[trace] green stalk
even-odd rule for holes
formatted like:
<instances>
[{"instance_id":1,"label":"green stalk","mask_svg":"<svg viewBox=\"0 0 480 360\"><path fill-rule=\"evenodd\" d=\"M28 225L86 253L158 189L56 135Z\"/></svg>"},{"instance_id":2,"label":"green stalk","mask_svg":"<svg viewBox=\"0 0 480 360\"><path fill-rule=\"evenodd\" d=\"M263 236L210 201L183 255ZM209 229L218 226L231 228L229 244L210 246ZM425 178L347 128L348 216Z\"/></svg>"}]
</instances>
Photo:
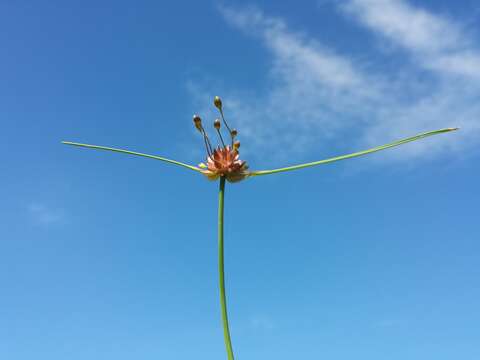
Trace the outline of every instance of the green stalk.
<instances>
[{"instance_id":1,"label":"green stalk","mask_svg":"<svg viewBox=\"0 0 480 360\"><path fill-rule=\"evenodd\" d=\"M223 235L224 201L225 177L221 175L220 180L219 196L218 217L218 245L219 267L219 280L220 298L224 338L228 359L229 360L234 360L233 352L230 335L227 311L225 288L224 265L224 239Z\"/></svg>"}]
</instances>

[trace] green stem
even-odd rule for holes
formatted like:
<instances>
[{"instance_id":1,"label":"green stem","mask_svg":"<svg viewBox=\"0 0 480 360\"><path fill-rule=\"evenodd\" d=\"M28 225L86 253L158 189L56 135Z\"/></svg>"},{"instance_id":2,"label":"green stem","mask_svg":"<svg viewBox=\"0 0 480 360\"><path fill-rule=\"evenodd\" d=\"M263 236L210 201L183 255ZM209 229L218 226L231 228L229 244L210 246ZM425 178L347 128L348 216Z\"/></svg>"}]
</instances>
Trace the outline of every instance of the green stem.
<instances>
[{"instance_id":1,"label":"green stem","mask_svg":"<svg viewBox=\"0 0 480 360\"><path fill-rule=\"evenodd\" d=\"M228 359L229 360L234 360L233 352L230 335L228 320L225 289L224 264L224 239L223 235L224 201L225 177L221 176L220 179L219 198L218 215L218 245L219 267L219 278L220 298L224 338Z\"/></svg>"}]
</instances>

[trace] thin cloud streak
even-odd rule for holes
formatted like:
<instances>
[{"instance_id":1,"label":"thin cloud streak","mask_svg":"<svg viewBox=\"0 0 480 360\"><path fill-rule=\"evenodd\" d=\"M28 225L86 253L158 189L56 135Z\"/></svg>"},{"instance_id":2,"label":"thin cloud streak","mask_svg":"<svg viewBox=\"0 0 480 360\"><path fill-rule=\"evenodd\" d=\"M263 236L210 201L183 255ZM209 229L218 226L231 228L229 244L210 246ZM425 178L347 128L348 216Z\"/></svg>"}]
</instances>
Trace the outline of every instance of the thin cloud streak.
<instances>
[{"instance_id":1,"label":"thin cloud streak","mask_svg":"<svg viewBox=\"0 0 480 360\"><path fill-rule=\"evenodd\" d=\"M398 46L402 47L416 56L421 65L429 69L438 71L444 74L448 73L466 76L472 76L480 79L480 52L473 42L462 30L461 25L445 17L432 14L423 9L415 7L402 0L350 0L340 6L343 10L369 29L386 38Z\"/></svg>"}]
</instances>

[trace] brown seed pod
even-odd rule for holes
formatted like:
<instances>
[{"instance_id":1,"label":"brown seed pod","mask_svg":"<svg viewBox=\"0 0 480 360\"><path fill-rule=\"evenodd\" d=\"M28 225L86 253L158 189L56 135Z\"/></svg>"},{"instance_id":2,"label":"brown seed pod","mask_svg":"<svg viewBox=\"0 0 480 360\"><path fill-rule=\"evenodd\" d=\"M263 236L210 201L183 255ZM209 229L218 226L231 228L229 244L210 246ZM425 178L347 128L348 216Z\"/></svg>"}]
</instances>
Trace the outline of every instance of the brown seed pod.
<instances>
[{"instance_id":1,"label":"brown seed pod","mask_svg":"<svg viewBox=\"0 0 480 360\"><path fill-rule=\"evenodd\" d=\"M202 131L202 122L200 116L199 117L196 113L193 117L193 121L195 125L196 128L200 131Z\"/></svg>"},{"instance_id":2,"label":"brown seed pod","mask_svg":"<svg viewBox=\"0 0 480 360\"><path fill-rule=\"evenodd\" d=\"M217 107L220 111L222 108L222 102L219 96L215 96L214 100L214 104L216 108Z\"/></svg>"}]
</instances>

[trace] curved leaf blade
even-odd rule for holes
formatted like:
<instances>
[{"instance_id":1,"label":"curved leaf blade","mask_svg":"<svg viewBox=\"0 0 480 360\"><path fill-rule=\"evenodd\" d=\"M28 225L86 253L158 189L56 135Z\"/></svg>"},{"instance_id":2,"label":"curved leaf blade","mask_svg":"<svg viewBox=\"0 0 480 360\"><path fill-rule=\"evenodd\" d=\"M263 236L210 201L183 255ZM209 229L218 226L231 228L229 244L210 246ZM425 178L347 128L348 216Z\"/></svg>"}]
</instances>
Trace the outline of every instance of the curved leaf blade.
<instances>
[{"instance_id":1,"label":"curved leaf blade","mask_svg":"<svg viewBox=\"0 0 480 360\"><path fill-rule=\"evenodd\" d=\"M275 169L271 170L264 170L251 172L249 176L258 176L290 171L306 168L347 159L361 156L369 154L418 140L431 136L448 132L458 130L458 128L446 128L433 131L422 133L414 136L376 147L362 151L344 155L321 160L297 165L288 167Z\"/></svg>"},{"instance_id":2,"label":"curved leaf blade","mask_svg":"<svg viewBox=\"0 0 480 360\"><path fill-rule=\"evenodd\" d=\"M194 166L190 165L174 160L154 155L137 152L121 149L109 147L95 145L79 143L67 141L62 141L63 144L69 145L86 148L96 149L109 151L121 153L149 158L162 161L169 163L187 168L191 170L198 171L202 170Z\"/></svg>"}]
</instances>

